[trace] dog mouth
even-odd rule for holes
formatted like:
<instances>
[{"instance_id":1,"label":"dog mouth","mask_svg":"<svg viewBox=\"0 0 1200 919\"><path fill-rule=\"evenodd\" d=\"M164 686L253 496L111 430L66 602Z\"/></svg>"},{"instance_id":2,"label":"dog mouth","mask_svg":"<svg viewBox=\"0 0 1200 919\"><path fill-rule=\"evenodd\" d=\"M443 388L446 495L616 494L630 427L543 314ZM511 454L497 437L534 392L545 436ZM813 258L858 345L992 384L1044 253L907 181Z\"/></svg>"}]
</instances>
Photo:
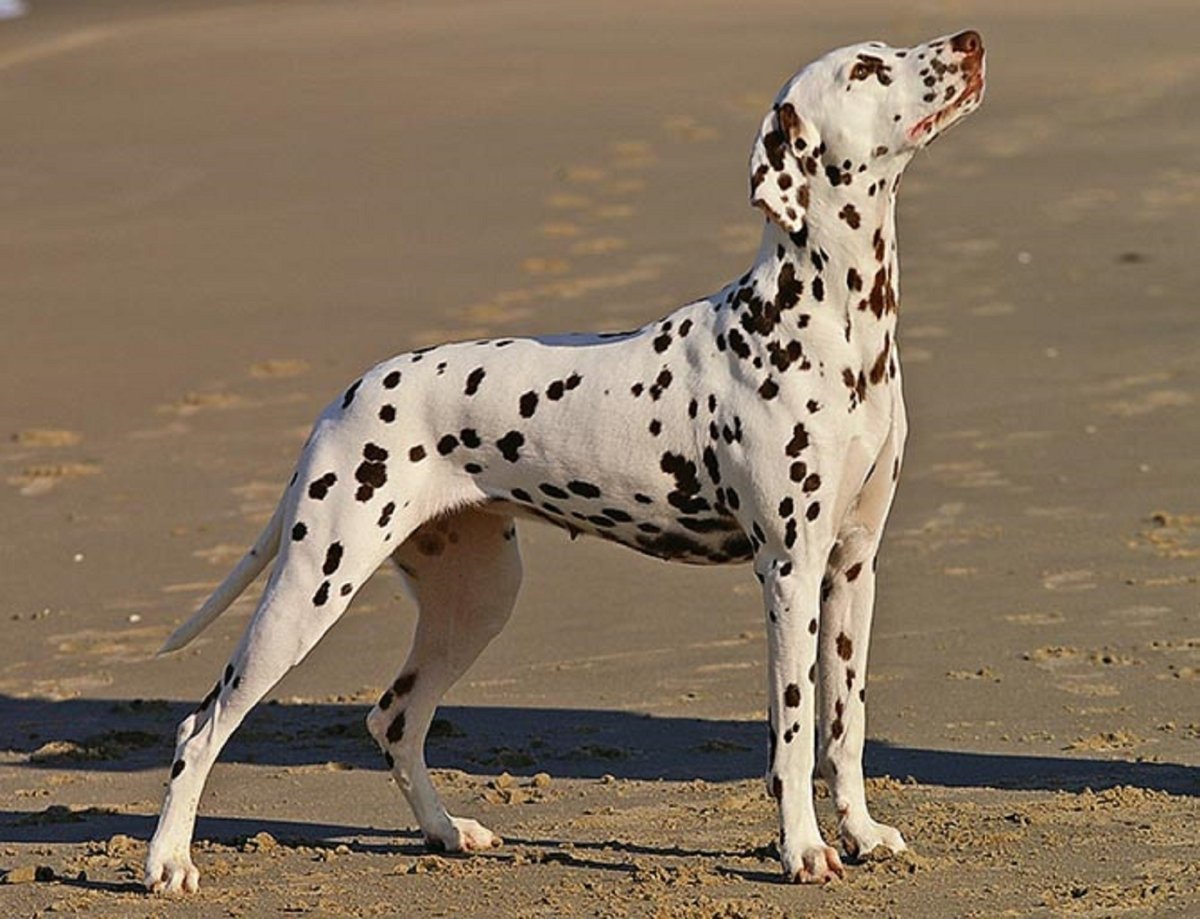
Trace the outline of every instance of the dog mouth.
<instances>
[{"instance_id":1,"label":"dog mouth","mask_svg":"<svg viewBox=\"0 0 1200 919\"><path fill-rule=\"evenodd\" d=\"M967 80L961 92L945 106L920 120L907 131L908 140L916 143L935 134L940 128L957 119L964 107L971 103L977 103L981 100L984 90L984 73L982 59L978 66L969 73Z\"/></svg>"}]
</instances>

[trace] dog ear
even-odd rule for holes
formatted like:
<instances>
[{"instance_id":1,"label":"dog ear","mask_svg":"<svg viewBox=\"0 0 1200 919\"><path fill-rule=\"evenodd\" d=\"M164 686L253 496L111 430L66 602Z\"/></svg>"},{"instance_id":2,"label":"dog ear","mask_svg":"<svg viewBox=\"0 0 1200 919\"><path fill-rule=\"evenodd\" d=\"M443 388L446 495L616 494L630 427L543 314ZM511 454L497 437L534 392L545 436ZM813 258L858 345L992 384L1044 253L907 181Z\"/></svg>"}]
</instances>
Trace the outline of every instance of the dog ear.
<instances>
[{"instance_id":1,"label":"dog ear","mask_svg":"<svg viewBox=\"0 0 1200 919\"><path fill-rule=\"evenodd\" d=\"M764 119L752 149L750 160L750 204L761 209L786 232L795 233L801 229L809 199L809 189L804 160L810 160L815 173L815 159L808 152L815 143L810 130L789 101L774 106Z\"/></svg>"}]
</instances>

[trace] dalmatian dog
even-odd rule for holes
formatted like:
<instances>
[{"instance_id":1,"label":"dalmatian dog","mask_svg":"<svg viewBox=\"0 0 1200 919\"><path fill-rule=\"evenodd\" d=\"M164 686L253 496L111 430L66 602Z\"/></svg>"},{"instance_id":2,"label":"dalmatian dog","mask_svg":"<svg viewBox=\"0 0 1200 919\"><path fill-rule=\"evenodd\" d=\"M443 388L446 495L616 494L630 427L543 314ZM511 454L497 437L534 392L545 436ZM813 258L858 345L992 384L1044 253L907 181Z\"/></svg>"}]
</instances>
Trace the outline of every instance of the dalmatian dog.
<instances>
[{"instance_id":1,"label":"dalmatian dog","mask_svg":"<svg viewBox=\"0 0 1200 919\"><path fill-rule=\"evenodd\" d=\"M876 553L898 478L907 429L896 330L899 300L895 212L900 175L915 153L979 105L984 88L984 50L978 33L966 31L901 50L874 41L833 51L789 79L760 125L750 158L750 201L766 215L761 246L749 271L725 287L633 332L463 342L406 353L372 368L335 399L318 418L276 511L261 536L204 606L166 641L163 653L181 648L211 622L275 559L259 605L223 673L199 707L182 721L162 812L149 848L144 883L155 892L196 891L199 877L189 852L199 798L215 758L248 711L309 652L383 560L391 556L419 605L419 621L407 660L366 721L429 846L453 852L485 850L501 840L478 822L447 813L424 762L424 740L438 701L506 624L522 578L514 518L531 518L621 544L661 559L697 564L751 563L764 592L768 653L769 756L766 787L778 805L781 868L788 881L822 883L844 872L838 852L824 841L814 812L813 777L829 782L843 851L853 858L876 848L905 849L900 832L871 818L865 798L863 768L867 653L875 590Z\"/></svg>"}]
</instances>

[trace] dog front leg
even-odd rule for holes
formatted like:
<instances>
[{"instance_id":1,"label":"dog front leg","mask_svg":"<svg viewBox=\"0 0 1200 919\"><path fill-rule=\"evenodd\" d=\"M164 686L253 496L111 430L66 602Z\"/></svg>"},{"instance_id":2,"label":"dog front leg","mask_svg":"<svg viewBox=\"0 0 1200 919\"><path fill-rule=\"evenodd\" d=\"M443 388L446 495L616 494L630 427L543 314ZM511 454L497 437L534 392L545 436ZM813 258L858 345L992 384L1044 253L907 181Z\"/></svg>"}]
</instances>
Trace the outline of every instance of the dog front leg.
<instances>
[{"instance_id":1,"label":"dog front leg","mask_svg":"<svg viewBox=\"0 0 1200 919\"><path fill-rule=\"evenodd\" d=\"M825 843L816 820L812 783L815 763L814 730L821 569L782 556L760 559L755 568L763 583L767 621L769 717L771 734L770 761L767 776L768 793L778 801L780 828L779 850L785 879L801 883L824 883L845 873L836 850Z\"/></svg>"}]
</instances>

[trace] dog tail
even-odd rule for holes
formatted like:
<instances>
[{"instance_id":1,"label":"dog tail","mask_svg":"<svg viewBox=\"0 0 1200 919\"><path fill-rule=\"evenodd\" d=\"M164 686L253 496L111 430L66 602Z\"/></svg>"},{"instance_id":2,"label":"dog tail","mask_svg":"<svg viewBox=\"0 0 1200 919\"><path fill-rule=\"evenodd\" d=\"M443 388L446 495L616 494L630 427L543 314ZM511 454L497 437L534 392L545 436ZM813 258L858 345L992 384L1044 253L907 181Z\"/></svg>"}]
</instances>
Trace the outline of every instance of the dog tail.
<instances>
[{"instance_id":1,"label":"dog tail","mask_svg":"<svg viewBox=\"0 0 1200 919\"><path fill-rule=\"evenodd\" d=\"M253 546L196 613L169 636L155 656L161 656L178 650L190 642L232 604L257 577L278 553L285 503L281 501L267 525Z\"/></svg>"}]
</instances>

